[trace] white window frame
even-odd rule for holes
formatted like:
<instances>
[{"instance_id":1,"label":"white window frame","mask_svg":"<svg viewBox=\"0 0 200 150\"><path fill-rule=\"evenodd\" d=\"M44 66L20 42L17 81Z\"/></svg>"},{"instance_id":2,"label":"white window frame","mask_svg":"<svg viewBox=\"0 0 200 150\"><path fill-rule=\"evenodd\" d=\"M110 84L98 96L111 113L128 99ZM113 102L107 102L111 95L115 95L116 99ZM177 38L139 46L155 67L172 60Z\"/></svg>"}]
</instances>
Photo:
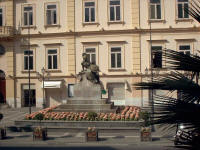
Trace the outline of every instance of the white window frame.
<instances>
[{"instance_id":1,"label":"white window frame","mask_svg":"<svg viewBox=\"0 0 200 150\"><path fill-rule=\"evenodd\" d=\"M57 3L46 3L45 6L45 25L48 26L58 25L59 23L59 4ZM51 9L51 16L52 14L51 19L50 23L51 22L52 23L48 24L48 19L47 12L48 8L46 8L50 5L54 5L57 7L55 9ZM54 23L53 12L52 11L53 11L56 10L56 23Z\"/></svg>"},{"instance_id":2,"label":"white window frame","mask_svg":"<svg viewBox=\"0 0 200 150\"><path fill-rule=\"evenodd\" d=\"M96 65L99 65L99 43L101 42L82 42L83 46L83 51L81 52L86 53L86 49L89 48L95 48L96 60Z\"/></svg>"},{"instance_id":3,"label":"white window frame","mask_svg":"<svg viewBox=\"0 0 200 150\"><path fill-rule=\"evenodd\" d=\"M193 44L190 42L181 43L183 42L179 43L178 42L178 47L177 48L178 52L184 52L182 53L186 54L186 52L190 52L190 54L193 54ZM180 50L180 46L190 46L190 49L186 50Z\"/></svg>"},{"instance_id":4,"label":"white window frame","mask_svg":"<svg viewBox=\"0 0 200 150\"><path fill-rule=\"evenodd\" d=\"M46 66L47 70L51 71L52 69L52 71L55 70L59 70L60 68L60 48L58 47L46 47ZM53 56L56 55L57 57L57 68L54 69L53 66L53 62L54 64L53 60ZM51 60L52 58L52 68L49 68L48 63L48 59L49 61L48 56L52 56ZM55 50L58 52L55 54L48 54L49 49L50 50Z\"/></svg>"},{"instance_id":5,"label":"white window frame","mask_svg":"<svg viewBox=\"0 0 200 150\"><path fill-rule=\"evenodd\" d=\"M189 0L188 1L188 2L178 2L178 0L176 0L176 18L179 20L184 20L191 19L190 15L188 13L188 18L185 18L184 15L185 14L184 9L183 7L185 3L188 3L188 7L189 7ZM184 16L181 18L180 19L178 15L179 13L178 5L181 4L182 4L182 8L183 10L182 9L183 13L182 15Z\"/></svg>"},{"instance_id":6,"label":"white window frame","mask_svg":"<svg viewBox=\"0 0 200 150\"><path fill-rule=\"evenodd\" d=\"M123 0L108 0L108 22L122 22L123 20ZM112 5L112 8L114 6L114 20L112 20L110 19L111 15L110 10L111 4L110 6L110 1L120 1L120 5L116 5ZM119 6L120 6L120 19L118 20L116 20L116 7Z\"/></svg>"},{"instance_id":7,"label":"white window frame","mask_svg":"<svg viewBox=\"0 0 200 150\"><path fill-rule=\"evenodd\" d=\"M152 51L151 46L162 46L162 49L166 49L166 44L167 40L163 39L159 39L161 40L153 40L151 41L152 43L151 45L150 41L147 42L149 42L149 48L148 46L149 50L149 68L151 68L151 61L152 63L151 58L151 49ZM157 70L155 69L159 69L158 70L163 68L164 65L165 67L166 63L166 59L165 56L164 58L162 54L162 68L153 68L153 69Z\"/></svg>"},{"instance_id":8,"label":"white window frame","mask_svg":"<svg viewBox=\"0 0 200 150\"><path fill-rule=\"evenodd\" d=\"M162 0L160 0L160 3L152 4L151 1L152 0L148 0L149 4L149 20L163 20L163 16L164 14L163 15L164 11L163 9L165 8L163 8L163 4ZM151 18L151 5L156 5L155 6L155 18ZM156 6L159 5L160 5L160 14L161 12L160 17L162 18L157 18L158 14L157 16L157 11Z\"/></svg>"},{"instance_id":9,"label":"white window frame","mask_svg":"<svg viewBox=\"0 0 200 150\"><path fill-rule=\"evenodd\" d=\"M92 46L89 47L85 47L84 49L84 53L85 51L86 55L90 55L89 56L90 61L89 59L90 63L92 63L92 55L95 55L95 64L97 64L97 51L96 47L90 47ZM87 52L88 49L93 49L96 51L92 52Z\"/></svg>"},{"instance_id":10,"label":"white window frame","mask_svg":"<svg viewBox=\"0 0 200 150\"><path fill-rule=\"evenodd\" d=\"M126 68L125 67L125 57L124 53L125 49L124 51L125 48L123 47L125 47L123 43L120 44L114 43L110 43L109 46L109 56L108 54L109 58L109 64L108 62L109 66L109 70L118 70ZM119 48L117 47L121 48L121 67L116 67L118 66L114 67L110 66L112 65L111 58L111 54L115 53L110 50L113 48ZM115 54L115 62L116 60L115 65L117 65L117 57ZM118 42L120 43L120 41ZM117 51L116 53L118 53Z\"/></svg>"},{"instance_id":11,"label":"white window frame","mask_svg":"<svg viewBox=\"0 0 200 150\"><path fill-rule=\"evenodd\" d=\"M96 23L97 21L97 1L95 0L84 0L83 3L83 23ZM85 13L85 8L89 8L89 21L85 21L85 15L86 11ZM95 12L94 17L95 17L93 22L91 19L91 9L94 8L94 14ZM94 2L94 6L84 6L86 5L84 4L89 2Z\"/></svg>"},{"instance_id":12,"label":"white window frame","mask_svg":"<svg viewBox=\"0 0 200 150\"><path fill-rule=\"evenodd\" d=\"M35 5L33 4L26 4L22 5L22 26L24 27L28 27L31 26L30 27L35 26ZM24 23L25 17L24 19L24 14L26 11L24 11L25 6L26 7L32 7L32 25L30 25L29 18L29 16L28 14L27 16L27 23L29 24L25 25ZM29 15L29 12L31 11L27 11L27 12Z\"/></svg>"},{"instance_id":13,"label":"white window frame","mask_svg":"<svg viewBox=\"0 0 200 150\"><path fill-rule=\"evenodd\" d=\"M24 53L25 51L29 51L28 49L23 49L23 59L22 58L23 62L22 68L23 66L22 70L24 71L28 71L29 69L26 69L25 68L25 57L27 57L28 59L28 68L29 68L29 62L28 53L26 56ZM29 55L33 57L33 69L30 69L31 71L35 71L35 56L36 58L35 53L35 49L34 48L30 48L30 50L31 51L34 53Z\"/></svg>"}]
</instances>

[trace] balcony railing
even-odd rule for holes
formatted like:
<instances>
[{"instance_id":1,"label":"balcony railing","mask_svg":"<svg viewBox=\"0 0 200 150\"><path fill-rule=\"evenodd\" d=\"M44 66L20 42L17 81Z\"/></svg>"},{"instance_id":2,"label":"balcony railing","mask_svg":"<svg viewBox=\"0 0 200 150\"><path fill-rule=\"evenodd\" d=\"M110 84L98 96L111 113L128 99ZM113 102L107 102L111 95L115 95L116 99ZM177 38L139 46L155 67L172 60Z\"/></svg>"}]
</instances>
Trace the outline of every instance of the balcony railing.
<instances>
[{"instance_id":1,"label":"balcony railing","mask_svg":"<svg viewBox=\"0 0 200 150\"><path fill-rule=\"evenodd\" d=\"M14 32L14 30L12 26L0 26L0 38L5 37L12 36Z\"/></svg>"}]
</instances>

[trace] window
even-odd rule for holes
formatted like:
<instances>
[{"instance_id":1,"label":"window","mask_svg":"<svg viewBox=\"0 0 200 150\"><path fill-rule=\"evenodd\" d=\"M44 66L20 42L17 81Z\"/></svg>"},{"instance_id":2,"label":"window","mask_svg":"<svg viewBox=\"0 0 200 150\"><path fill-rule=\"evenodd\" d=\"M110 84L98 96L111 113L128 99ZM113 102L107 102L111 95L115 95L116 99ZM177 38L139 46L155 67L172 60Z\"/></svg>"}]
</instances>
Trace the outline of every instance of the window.
<instances>
[{"instance_id":1,"label":"window","mask_svg":"<svg viewBox=\"0 0 200 150\"><path fill-rule=\"evenodd\" d=\"M122 59L121 54L122 56L121 51L121 47L111 47L111 68L115 69L116 68L122 68Z\"/></svg>"},{"instance_id":2,"label":"window","mask_svg":"<svg viewBox=\"0 0 200 150\"><path fill-rule=\"evenodd\" d=\"M28 51L30 50L24 50L24 70L30 70L28 69L33 70L33 60L34 62L33 55L33 50Z\"/></svg>"},{"instance_id":3,"label":"window","mask_svg":"<svg viewBox=\"0 0 200 150\"><path fill-rule=\"evenodd\" d=\"M46 24L49 25L53 25L57 24L57 20L58 22L57 17L57 5L55 4L48 4L46 7Z\"/></svg>"},{"instance_id":4,"label":"window","mask_svg":"<svg viewBox=\"0 0 200 150\"><path fill-rule=\"evenodd\" d=\"M48 49L48 53L47 51L48 55L48 69L58 69L58 53L57 49Z\"/></svg>"},{"instance_id":5,"label":"window","mask_svg":"<svg viewBox=\"0 0 200 150\"><path fill-rule=\"evenodd\" d=\"M3 8L0 8L0 26L3 26Z\"/></svg>"},{"instance_id":6,"label":"window","mask_svg":"<svg viewBox=\"0 0 200 150\"><path fill-rule=\"evenodd\" d=\"M189 45L179 45L179 51L180 53L190 55L191 46Z\"/></svg>"},{"instance_id":7,"label":"window","mask_svg":"<svg viewBox=\"0 0 200 150\"><path fill-rule=\"evenodd\" d=\"M177 7L178 15L178 19L185 19L189 18L189 14L185 12L185 9L188 9L189 4L188 0L177 0Z\"/></svg>"},{"instance_id":8,"label":"window","mask_svg":"<svg viewBox=\"0 0 200 150\"><path fill-rule=\"evenodd\" d=\"M29 95L29 85L27 84L22 84L21 86L22 88L22 92L21 90L22 94L22 106L25 107L29 107L29 102L30 102L31 106L36 106L36 93L35 84L30 84L30 96ZM30 101L29 101L29 97L30 97Z\"/></svg>"},{"instance_id":9,"label":"window","mask_svg":"<svg viewBox=\"0 0 200 150\"><path fill-rule=\"evenodd\" d=\"M93 1L89 2L84 2L84 15L85 13L84 18L84 22L95 22L95 2L91 2Z\"/></svg>"},{"instance_id":10,"label":"window","mask_svg":"<svg viewBox=\"0 0 200 150\"><path fill-rule=\"evenodd\" d=\"M107 84L108 90L108 97L110 101L121 100L125 100L125 84L123 83L109 83Z\"/></svg>"},{"instance_id":11,"label":"window","mask_svg":"<svg viewBox=\"0 0 200 150\"><path fill-rule=\"evenodd\" d=\"M74 95L74 84L68 84L68 97L73 97Z\"/></svg>"},{"instance_id":12,"label":"window","mask_svg":"<svg viewBox=\"0 0 200 150\"><path fill-rule=\"evenodd\" d=\"M161 19L161 0L150 0L150 19Z\"/></svg>"},{"instance_id":13,"label":"window","mask_svg":"<svg viewBox=\"0 0 200 150\"><path fill-rule=\"evenodd\" d=\"M112 21L120 21L121 19L121 14L120 10L121 12L120 7L120 0L110 0L109 3L109 8L110 14L109 18L110 16L109 20Z\"/></svg>"},{"instance_id":14,"label":"window","mask_svg":"<svg viewBox=\"0 0 200 150\"><path fill-rule=\"evenodd\" d=\"M153 66L151 67L156 68L162 68L162 46L152 46L151 48L152 52L152 56L153 60L152 59Z\"/></svg>"},{"instance_id":15,"label":"window","mask_svg":"<svg viewBox=\"0 0 200 150\"><path fill-rule=\"evenodd\" d=\"M0 56L5 54L6 50L5 52L5 47L4 46L0 44Z\"/></svg>"},{"instance_id":16,"label":"window","mask_svg":"<svg viewBox=\"0 0 200 150\"><path fill-rule=\"evenodd\" d=\"M96 64L96 49L94 48L86 48L85 51L87 58L88 62L89 60L91 64L92 63Z\"/></svg>"},{"instance_id":17,"label":"window","mask_svg":"<svg viewBox=\"0 0 200 150\"><path fill-rule=\"evenodd\" d=\"M25 26L29 26L33 25L33 6L24 6L23 9L23 25Z\"/></svg>"}]
</instances>

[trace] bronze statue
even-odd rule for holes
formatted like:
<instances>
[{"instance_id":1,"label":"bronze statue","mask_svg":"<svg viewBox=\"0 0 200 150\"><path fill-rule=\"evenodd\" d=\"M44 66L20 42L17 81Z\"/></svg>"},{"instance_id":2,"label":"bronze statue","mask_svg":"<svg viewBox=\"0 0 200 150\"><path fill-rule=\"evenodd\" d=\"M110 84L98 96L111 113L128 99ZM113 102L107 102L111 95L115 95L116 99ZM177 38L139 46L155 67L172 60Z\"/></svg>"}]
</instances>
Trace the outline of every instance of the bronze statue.
<instances>
[{"instance_id":1,"label":"bronze statue","mask_svg":"<svg viewBox=\"0 0 200 150\"><path fill-rule=\"evenodd\" d=\"M94 83L99 83L100 82L99 79L99 68L96 64L92 63L93 64L90 64L89 70L91 71L87 72L86 71L86 76L88 80Z\"/></svg>"},{"instance_id":2,"label":"bronze statue","mask_svg":"<svg viewBox=\"0 0 200 150\"><path fill-rule=\"evenodd\" d=\"M87 60L87 56L86 53L83 53L82 56L83 60L81 64L82 66L82 73L86 74L86 76L87 80L92 81L90 82L98 84L100 83L99 76L99 67L94 63L93 62L91 63Z\"/></svg>"},{"instance_id":3,"label":"bronze statue","mask_svg":"<svg viewBox=\"0 0 200 150\"><path fill-rule=\"evenodd\" d=\"M84 70L89 68L90 64L89 60L87 60L87 56L86 53L83 53L82 56L83 60L81 64L82 66L82 71L84 71Z\"/></svg>"}]
</instances>

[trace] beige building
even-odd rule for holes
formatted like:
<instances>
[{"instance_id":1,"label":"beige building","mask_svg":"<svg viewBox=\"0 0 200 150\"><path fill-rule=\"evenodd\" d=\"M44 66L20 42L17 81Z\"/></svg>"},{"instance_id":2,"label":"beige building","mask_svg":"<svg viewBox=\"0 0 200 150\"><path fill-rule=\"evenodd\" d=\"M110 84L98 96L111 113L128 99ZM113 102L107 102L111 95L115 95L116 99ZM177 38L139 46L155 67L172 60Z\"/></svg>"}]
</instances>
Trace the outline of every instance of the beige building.
<instances>
[{"instance_id":1,"label":"beige building","mask_svg":"<svg viewBox=\"0 0 200 150\"><path fill-rule=\"evenodd\" d=\"M16 95L10 103L12 106L21 107L29 106L29 87L30 89L31 101L32 106L40 107L44 104L49 107L56 104L65 103L69 97L73 96L73 85L77 82L74 76L81 71L82 52L86 52L91 62L96 63L100 68L100 78L107 93L101 97L109 98L110 101L114 101L115 105L141 105L141 91L136 91L133 87L133 83L142 81L139 75L141 69L140 58L140 36L138 32L139 24L139 0L124 0L45 0L39 2L34 0L28 0L24 2L20 0L14 0L15 16L14 20L15 24L16 32L14 47L15 47L15 70L16 74L15 81L16 86L15 91ZM45 67L45 80L43 83L42 73L41 69ZM29 67L30 69L30 87L29 86Z\"/></svg>"},{"instance_id":2,"label":"beige building","mask_svg":"<svg viewBox=\"0 0 200 150\"><path fill-rule=\"evenodd\" d=\"M153 53L152 56L153 73L156 74L166 73L166 70L162 69L163 66L165 66L165 59L160 52L155 51L165 49L170 49L178 51L182 53L189 54L195 54L199 55L200 34L200 25L192 18L184 12L184 8L189 6L189 0L140 0L140 28L142 29L141 36L141 70L142 74L151 74L150 67L151 69L151 49ZM149 95L148 91L143 91L143 96L144 104L148 104ZM156 94L162 94L166 92L156 91ZM144 81L148 78L144 77L143 79ZM150 33L152 40L150 42ZM148 11L142 11L146 9Z\"/></svg>"},{"instance_id":3,"label":"beige building","mask_svg":"<svg viewBox=\"0 0 200 150\"><path fill-rule=\"evenodd\" d=\"M29 106L29 87L30 89L31 106L42 107L43 105L48 106L56 105L66 101L68 94L68 87L75 82L74 73L75 75L75 47L74 24L74 0L45 0L41 1L29 0L26 1L16 0L14 1L15 13L15 27L17 31L15 43L16 83L16 95L15 100L18 107L24 107ZM30 70L30 87L29 86L29 68Z\"/></svg>"},{"instance_id":4,"label":"beige building","mask_svg":"<svg viewBox=\"0 0 200 150\"><path fill-rule=\"evenodd\" d=\"M141 105L141 91L136 91L133 87L133 83L140 82L141 78L139 75L141 67L140 58L140 34L138 33L139 23L139 0L75 0L75 29L77 33L76 40L76 73L81 72L81 55L84 51L90 60L98 65L100 69L100 78L103 83L104 87L106 91L106 94L101 96L109 99L109 101L113 101L115 105Z\"/></svg>"},{"instance_id":5,"label":"beige building","mask_svg":"<svg viewBox=\"0 0 200 150\"><path fill-rule=\"evenodd\" d=\"M199 55L198 47L200 38L199 33L200 28L198 23L184 13L183 9L189 5L188 0L44 0L40 1L30 0L25 1L17 0L5 0L0 2L0 21L1 31L0 48L6 52L0 55L0 70L1 75L5 76L6 82L1 79L1 84L6 84L3 89L6 94L2 94L7 103L13 107L24 107L29 106L29 68L30 70L30 84L31 106L42 107L42 105L51 106L57 104L66 103L67 99L73 96L73 85L77 82L75 77L81 70L82 53L85 52L90 62L97 64L100 69L100 78L106 91L102 96L114 102L115 105L132 105L143 106L148 103L149 97L149 91L139 91L134 89L134 83L147 80L147 75L150 75L151 61L153 64L153 72L157 74L165 72L162 68L165 64L165 59L160 52L156 52L156 50L167 48L176 50L188 54L190 53ZM153 56L151 60L151 50L154 51ZM13 35L13 25L15 29L15 34ZM160 93L160 91L155 92Z\"/></svg>"},{"instance_id":6,"label":"beige building","mask_svg":"<svg viewBox=\"0 0 200 150\"><path fill-rule=\"evenodd\" d=\"M10 104L11 101L14 101L14 94L15 96L14 89L14 78L15 74L14 69L14 47L13 43L14 39L13 34L14 34L13 21L13 0L1 0L0 3L0 103L6 103Z\"/></svg>"}]
</instances>

